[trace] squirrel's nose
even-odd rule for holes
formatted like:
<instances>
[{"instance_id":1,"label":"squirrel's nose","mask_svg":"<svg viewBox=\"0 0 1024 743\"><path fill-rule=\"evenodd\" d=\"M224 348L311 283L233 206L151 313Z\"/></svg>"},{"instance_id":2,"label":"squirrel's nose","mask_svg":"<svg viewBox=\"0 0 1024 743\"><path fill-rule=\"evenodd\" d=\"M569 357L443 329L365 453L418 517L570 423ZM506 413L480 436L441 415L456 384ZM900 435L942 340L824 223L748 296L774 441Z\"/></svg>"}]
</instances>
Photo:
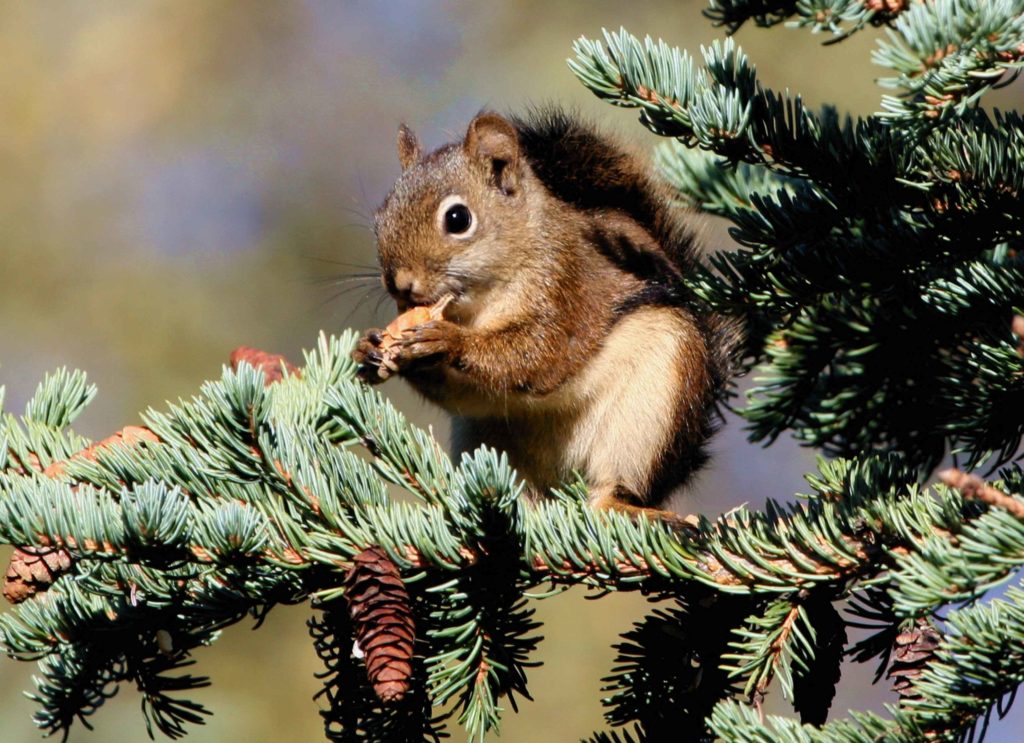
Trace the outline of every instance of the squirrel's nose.
<instances>
[{"instance_id":1,"label":"squirrel's nose","mask_svg":"<svg viewBox=\"0 0 1024 743\"><path fill-rule=\"evenodd\" d=\"M398 269L394 274L392 285L392 292L401 307L426 303L427 299L423 291L423 282L416 278L412 272L406 269Z\"/></svg>"}]
</instances>

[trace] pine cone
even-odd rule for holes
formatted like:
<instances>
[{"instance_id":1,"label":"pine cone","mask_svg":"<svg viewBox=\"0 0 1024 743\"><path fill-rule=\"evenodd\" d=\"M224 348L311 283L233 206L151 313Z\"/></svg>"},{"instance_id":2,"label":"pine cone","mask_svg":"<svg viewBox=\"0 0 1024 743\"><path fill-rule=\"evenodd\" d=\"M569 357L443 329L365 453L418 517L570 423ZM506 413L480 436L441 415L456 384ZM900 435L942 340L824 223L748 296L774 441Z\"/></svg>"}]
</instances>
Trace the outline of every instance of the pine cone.
<instances>
[{"instance_id":1,"label":"pine cone","mask_svg":"<svg viewBox=\"0 0 1024 743\"><path fill-rule=\"evenodd\" d=\"M237 370L241 363L245 362L263 372L266 386L282 379L286 375L282 370L282 365L289 375L299 375L299 370L282 355L270 353L253 348L243 346L235 349L230 356L230 362L232 370Z\"/></svg>"},{"instance_id":2,"label":"pine cone","mask_svg":"<svg viewBox=\"0 0 1024 743\"><path fill-rule=\"evenodd\" d=\"M908 4L907 0L865 0L864 5L870 10L878 12L882 12L892 14L897 14L905 10Z\"/></svg>"},{"instance_id":3,"label":"pine cone","mask_svg":"<svg viewBox=\"0 0 1024 743\"><path fill-rule=\"evenodd\" d=\"M893 661L887 674L892 681L893 690L900 695L901 700L919 698L913 687L914 682L934 656L936 650L941 641L941 634L926 619L918 619L914 628L899 634L895 639L893 647Z\"/></svg>"},{"instance_id":4,"label":"pine cone","mask_svg":"<svg viewBox=\"0 0 1024 743\"><path fill-rule=\"evenodd\" d=\"M408 593L397 568L380 547L369 547L354 558L353 565L345 580L346 596L350 616L354 627L357 649L364 654L367 675L378 697L385 703L400 701L409 688L415 632L415 624Z\"/></svg>"},{"instance_id":5,"label":"pine cone","mask_svg":"<svg viewBox=\"0 0 1024 743\"><path fill-rule=\"evenodd\" d=\"M3 595L12 603L19 603L29 598L38 592L44 590L62 574L70 569L72 565L71 557L66 550L59 548L39 548L26 546L14 549L4 578Z\"/></svg>"}]
</instances>

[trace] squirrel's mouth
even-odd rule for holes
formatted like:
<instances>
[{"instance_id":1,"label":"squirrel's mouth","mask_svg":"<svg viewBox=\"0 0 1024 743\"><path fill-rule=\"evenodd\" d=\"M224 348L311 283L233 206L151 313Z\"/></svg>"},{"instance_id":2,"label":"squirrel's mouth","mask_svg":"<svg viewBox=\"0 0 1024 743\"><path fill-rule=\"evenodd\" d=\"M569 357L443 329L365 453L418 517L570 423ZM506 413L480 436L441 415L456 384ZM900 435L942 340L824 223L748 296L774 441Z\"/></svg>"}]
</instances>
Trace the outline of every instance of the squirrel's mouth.
<instances>
[{"instance_id":1,"label":"squirrel's mouth","mask_svg":"<svg viewBox=\"0 0 1024 743\"><path fill-rule=\"evenodd\" d=\"M419 307L429 307L436 303L437 300L431 297L409 297L399 296L395 298L397 308L401 313Z\"/></svg>"},{"instance_id":2,"label":"squirrel's mouth","mask_svg":"<svg viewBox=\"0 0 1024 743\"><path fill-rule=\"evenodd\" d=\"M442 302L456 304L465 297L461 288L447 285L443 285L430 292L404 291L390 291L396 302L397 308L401 313L418 307L430 307Z\"/></svg>"},{"instance_id":3,"label":"squirrel's mouth","mask_svg":"<svg viewBox=\"0 0 1024 743\"><path fill-rule=\"evenodd\" d=\"M446 308L456 300L456 296L450 292L445 292L432 301L414 304L397 301L399 312L403 314L418 308L425 308L429 309L434 319L441 319Z\"/></svg>"},{"instance_id":4,"label":"squirrel's mouth","mask_svg":"<svg viewBox=\"0 0 1024 743\"><path fill-rule=\"evenodd\" d=\"M433 293L427 294L411 291L392 291L391 293L396 302L398 310L402 312L418 307L429 306L435 303L439 295L436 298Z\"/></svg>"}]
</instances>

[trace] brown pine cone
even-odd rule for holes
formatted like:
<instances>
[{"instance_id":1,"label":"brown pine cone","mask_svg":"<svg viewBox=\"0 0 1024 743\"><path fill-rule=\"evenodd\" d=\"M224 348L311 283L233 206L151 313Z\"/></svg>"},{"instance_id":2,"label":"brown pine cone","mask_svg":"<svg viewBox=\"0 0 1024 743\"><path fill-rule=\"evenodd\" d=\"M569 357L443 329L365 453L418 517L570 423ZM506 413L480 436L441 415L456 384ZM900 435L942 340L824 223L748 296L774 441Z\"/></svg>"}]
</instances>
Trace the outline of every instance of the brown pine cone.
<instances>
[{"instance_id":1,"label":"brown pine cone","mask_svg":"<svg viewBox=\"0 0 1024 743\"><path fill-rule=\"evenodd\" d=\"M378 697L385 703L400 701L408 690L412 671L412 659L415 636L415 624L409 596L397 568L381 547L370 547L356 556L345 581L346 597L355 632L357 649L363 654L368 677Z\"/></svg>"},{"instance_id":2,"label":"brown pine cone","mask_svg":"<svg viewBox=\"0 0 1024 743\"><path fill-rule=\"evenodd\" d=\"M243 346L235 349L230 356L230 364L232 369L237 370L243 361L263 372L266 386L282 379L285 375L281 366L290 375L299 375L299 370L282 355L269 353L258 349Z\"/></svg>"},{"instance_id":3,"label":"brown pine cone","mask_svg":"<svg viewBox=\"0 0 1024 743\"><path fill-rule=\"evenodd\" d=\"M72 566L72 558L66 550L59 548L40 548L27 546L14 549L4 578L3 595L12 603L19 603L44 590Z\"/></svg>"},{"instance_id":4,"label":"brown pine cone","mask_svg":"<svg viewBox=\"0 0 1024 743\"><path fill-rule=\"evenodd\" d=\"M892 680L892 689L899 694L901 699L911 699L920 696L913 690L913 683L932 659L941 641L941 635L926 619L918 619L915 627L898 635L894 642L892 655L893 660L886 677Z\"/></svg>"}]
</instances>

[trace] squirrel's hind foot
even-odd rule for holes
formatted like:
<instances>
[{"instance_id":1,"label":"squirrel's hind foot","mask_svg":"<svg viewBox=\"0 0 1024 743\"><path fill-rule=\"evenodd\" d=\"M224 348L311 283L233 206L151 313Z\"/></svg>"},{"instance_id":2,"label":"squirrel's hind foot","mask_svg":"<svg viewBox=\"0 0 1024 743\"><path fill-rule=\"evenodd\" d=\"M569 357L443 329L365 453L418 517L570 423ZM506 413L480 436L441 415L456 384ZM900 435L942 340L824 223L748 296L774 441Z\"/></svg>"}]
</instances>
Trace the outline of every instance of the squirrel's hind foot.
<instances>
[{"instance_id":1,"label":"squirrel's hind foot","mask_svg":"<svg viewBox=\"0 0 1024 743\"><path fill-rule=\"evenodd\" d=\"M591 507L598 510L613 510L639 518L644 518L660 521L676 531L695 533L699 525L699 516L691 514L686 516L667 510L638 504L639 499L622 486L616 486L608 488L598 488L593 491L589 500Z\"/></svg>"}]
</instances>

